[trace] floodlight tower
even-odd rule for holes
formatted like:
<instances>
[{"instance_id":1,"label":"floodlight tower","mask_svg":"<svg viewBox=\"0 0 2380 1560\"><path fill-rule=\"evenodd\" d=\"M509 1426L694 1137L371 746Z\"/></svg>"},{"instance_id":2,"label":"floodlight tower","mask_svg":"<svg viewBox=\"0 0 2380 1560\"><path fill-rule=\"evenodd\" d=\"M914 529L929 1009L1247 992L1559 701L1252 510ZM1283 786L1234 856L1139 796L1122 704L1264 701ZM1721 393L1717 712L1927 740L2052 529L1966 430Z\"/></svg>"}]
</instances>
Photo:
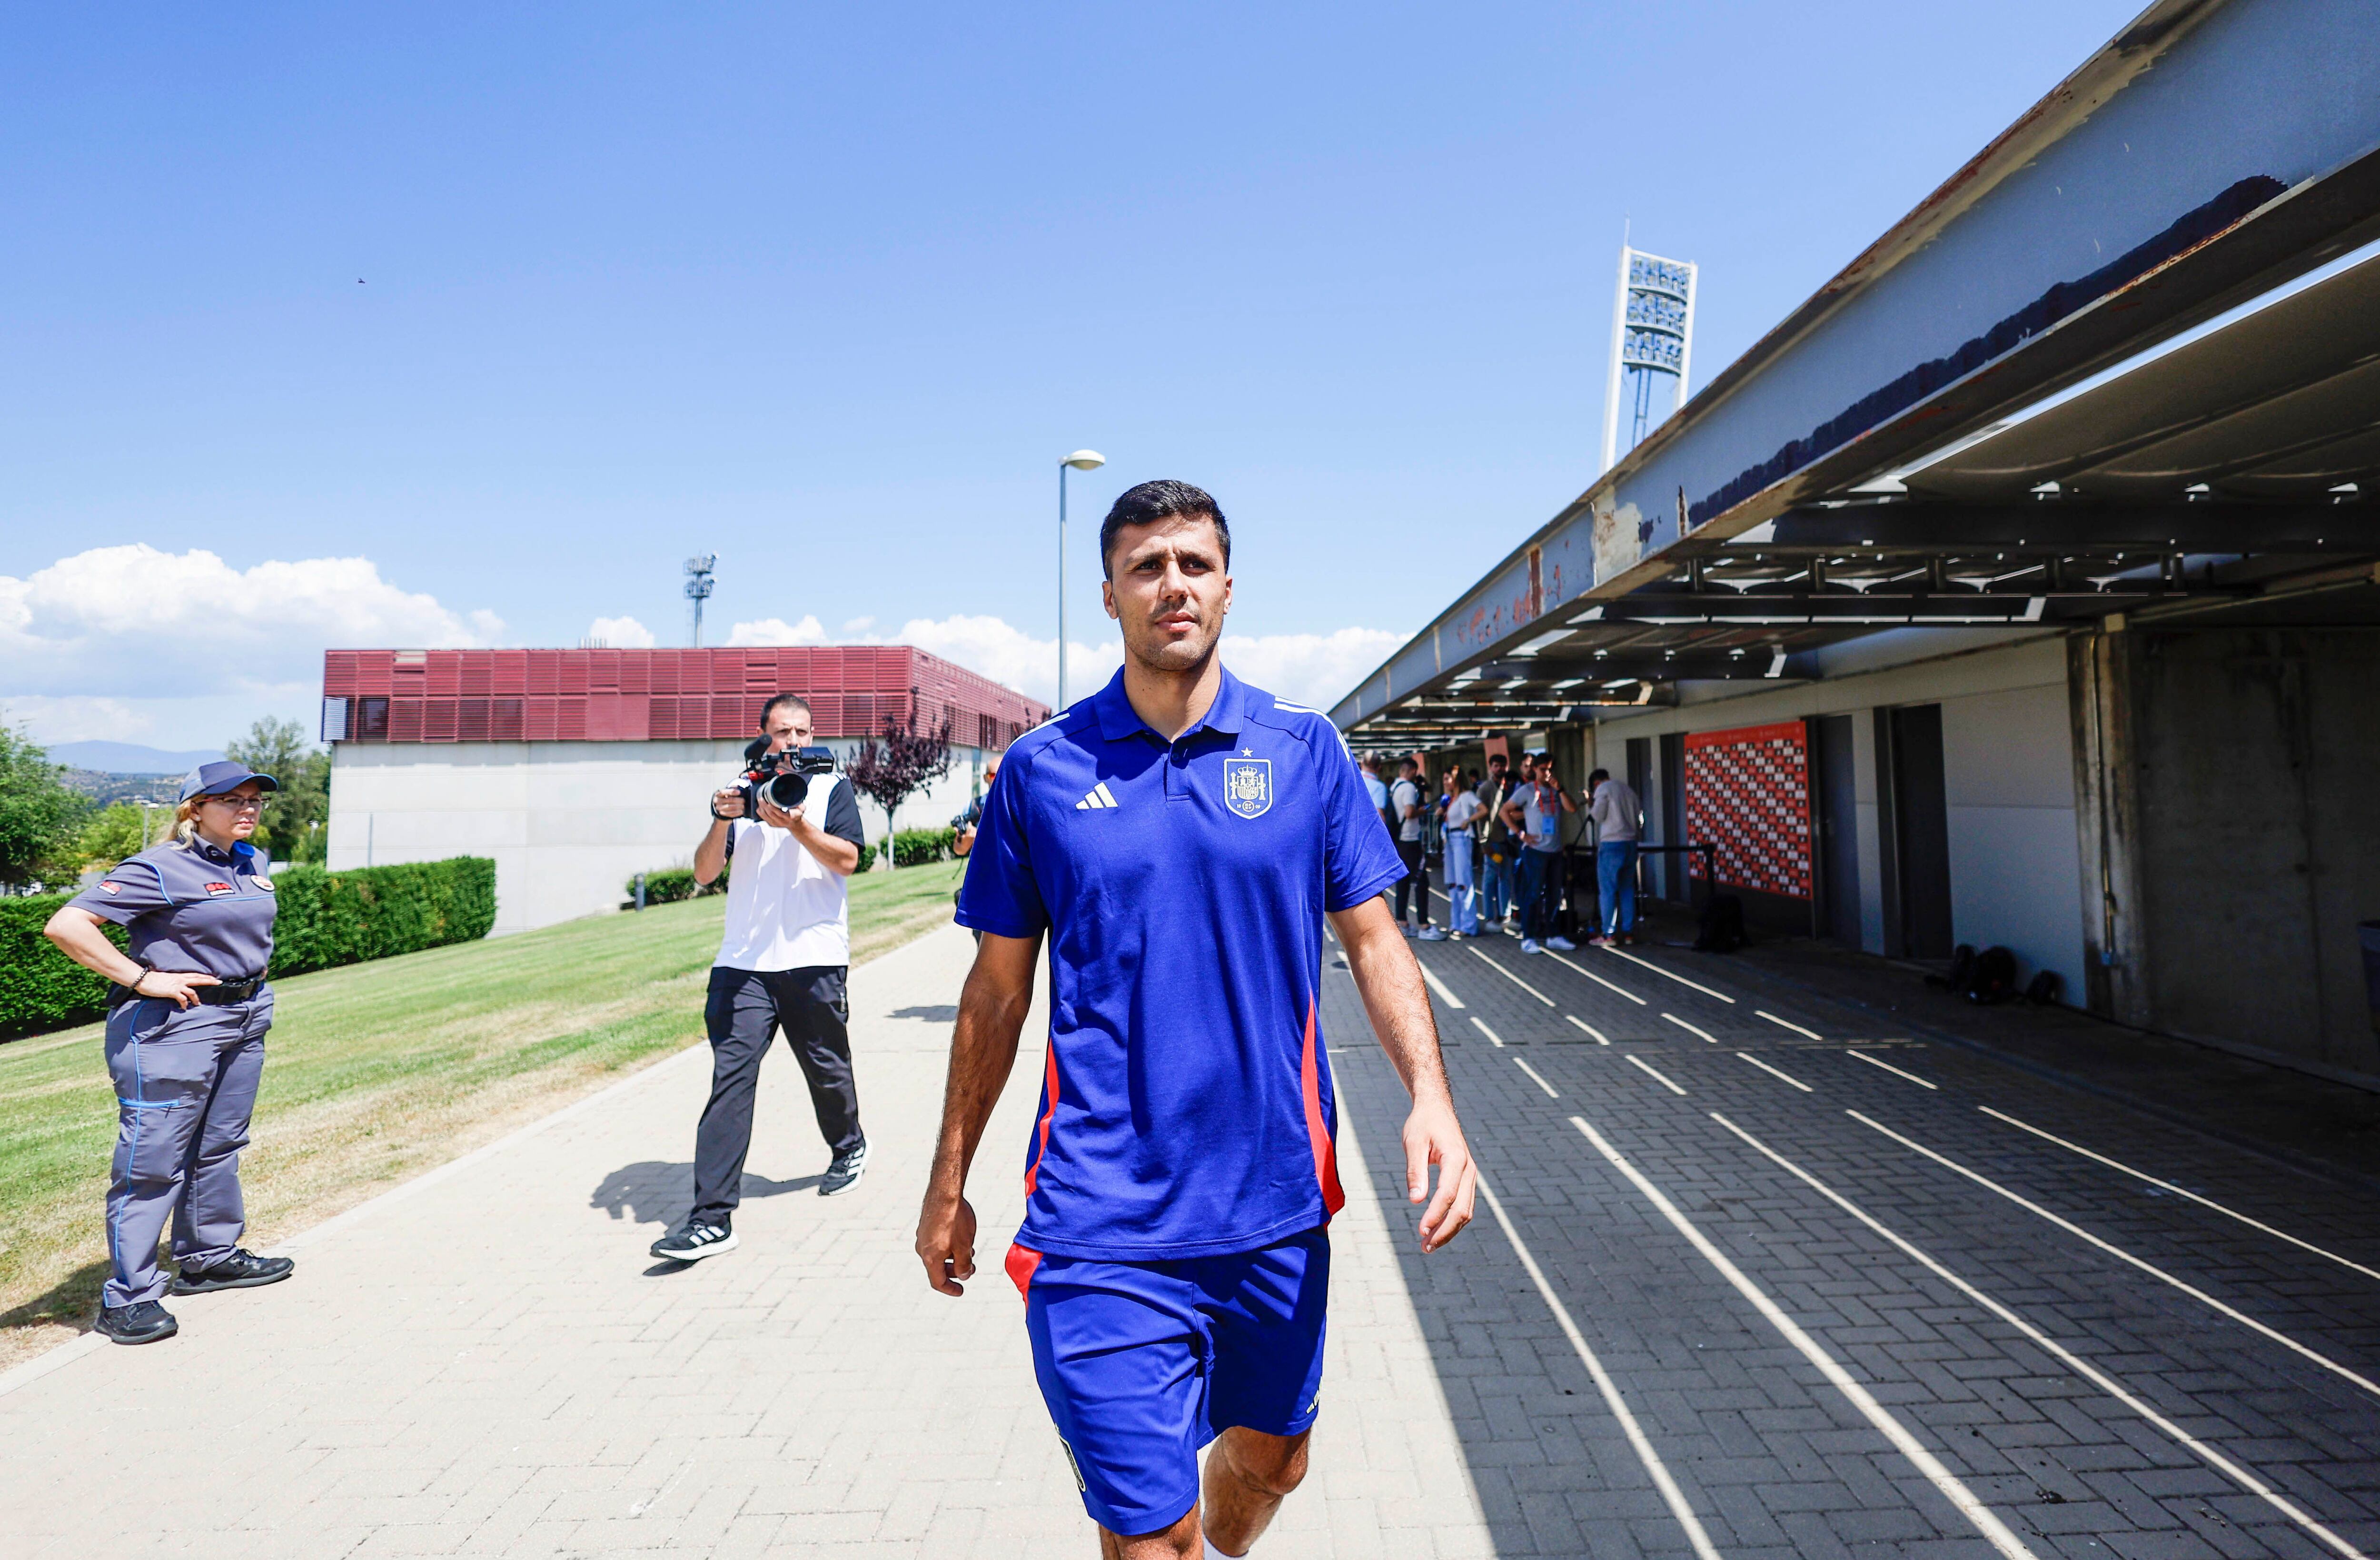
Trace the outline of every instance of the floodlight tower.
<instances>
[{"instance_id":1,"label":"floodlight tower","mask_svg":"<svg viewBox=\"0 0 2380 1560\"><path fill-rule=\"evenodd\" d=\"M715 555L704 554L687 559L683 568L687 578L683 591L691 603L691 645L699 649L704 603L714 591L713 571L716 560Z\"/></svg>"},{"instance_id":2,"label":"floodlight tower","mask_svg":"<svg viewBox=\"0 0 2380 1560\"><path fill-rule=\"evenodd\" d=\"M1630 448L1642 440L1654 424L1654 380L1658 376L1674 380L1674 393L1668 410L1683 405L1688 396L1692 333L1698 268L1694 263L1666 259L1633 249L1624 240L1619 262L1602 443L1602 469L1609 471L1623 451L1619 440L1623 389L1631 405Z\"/></svg>"}]
</instances>

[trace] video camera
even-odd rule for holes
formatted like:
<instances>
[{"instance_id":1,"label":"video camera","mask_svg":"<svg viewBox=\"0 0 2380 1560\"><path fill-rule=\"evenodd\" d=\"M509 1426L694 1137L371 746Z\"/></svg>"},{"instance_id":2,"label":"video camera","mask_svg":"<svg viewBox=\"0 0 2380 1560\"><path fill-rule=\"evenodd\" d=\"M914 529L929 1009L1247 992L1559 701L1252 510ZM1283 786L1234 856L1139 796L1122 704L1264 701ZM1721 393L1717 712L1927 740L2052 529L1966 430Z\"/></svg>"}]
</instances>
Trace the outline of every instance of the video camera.
<instances>
[{"instance_id":1,"label":"video camera","mask_svg":"<svg viewBox=\"0 0 2380 1560\"><path fill-rule=\"evenodd\" d=\"M808 796L810 775L833 774L837 762L832 750L818 746L771 752L765 737L747 746L744 754L747 767L738 787L745 818L759 821L759 800L763 798L787 810L803 804Z\"/></svg>"}]
</instances>

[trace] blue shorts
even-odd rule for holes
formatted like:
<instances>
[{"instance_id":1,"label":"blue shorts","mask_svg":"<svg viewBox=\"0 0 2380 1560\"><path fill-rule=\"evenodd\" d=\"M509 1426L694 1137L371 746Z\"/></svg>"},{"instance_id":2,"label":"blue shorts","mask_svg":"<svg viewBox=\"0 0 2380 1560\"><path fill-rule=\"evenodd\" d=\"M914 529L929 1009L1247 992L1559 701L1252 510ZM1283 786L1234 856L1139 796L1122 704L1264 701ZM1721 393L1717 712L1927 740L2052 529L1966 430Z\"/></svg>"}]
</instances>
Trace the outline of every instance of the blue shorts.
<instances>
[{"instance_id":1,"label":"blue shorts","mask_svg":"<svg viewBox=\"0 0 2380 1560\"><path fill-rule=\"evenodd\" d=\"M1014 1246L1006 1267L1025 1295L1037 1377L1093 1519L1113 1533L1130 1536L1165 1530L1189 1511L1199 1495L1198 1453L1222 1431L1234 1425L1282 1437L1303 1433L1316 1419L1322 1370L1330 1267L1328 1232L1318 1227L1254 1251L1173 1261L1118 1262L1037 1254Z\"/></svg>"}]
</instances>

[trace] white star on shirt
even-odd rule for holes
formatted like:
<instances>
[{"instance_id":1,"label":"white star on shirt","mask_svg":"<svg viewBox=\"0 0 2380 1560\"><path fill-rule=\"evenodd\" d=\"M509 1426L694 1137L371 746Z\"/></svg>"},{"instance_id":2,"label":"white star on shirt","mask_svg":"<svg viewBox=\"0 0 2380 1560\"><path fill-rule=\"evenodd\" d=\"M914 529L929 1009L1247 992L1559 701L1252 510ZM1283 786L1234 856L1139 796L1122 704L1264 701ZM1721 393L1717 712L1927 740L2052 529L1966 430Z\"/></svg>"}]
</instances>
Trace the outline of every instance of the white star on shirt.
<instances>
[{"instance_id":1,"label":"white star on shirt","mask_svg":"<svg viewBox=\"0 0 2380 1560\"><path fill-rule=\"evenodd\" d=\"M1248 748L1243 748L1243 757L1254 757L1253 750Z\"/></svg>"}]
</instances>

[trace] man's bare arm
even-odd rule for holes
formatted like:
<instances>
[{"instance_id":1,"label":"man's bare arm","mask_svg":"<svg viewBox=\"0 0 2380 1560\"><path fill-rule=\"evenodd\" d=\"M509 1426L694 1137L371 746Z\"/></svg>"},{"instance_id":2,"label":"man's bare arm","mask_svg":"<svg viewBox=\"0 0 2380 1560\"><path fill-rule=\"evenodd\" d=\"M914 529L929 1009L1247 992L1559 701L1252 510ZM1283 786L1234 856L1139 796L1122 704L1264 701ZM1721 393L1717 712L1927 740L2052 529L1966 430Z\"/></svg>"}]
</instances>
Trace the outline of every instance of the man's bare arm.
<instances>
[{"instance_id":1,"label":"man's bare arm","mask_svg":"<svg viewBox=\"0 0 2380 1560\"><path fill-rule=\"evenodd\" d=\"M1012 938L986 932L965 985L953 1040L942 1120L915 1243L930 1286L950 1296L964 1294L964 1281L974 1276L975 1214L964 1197L965 1180L990 1117L1013 1069L1022 1027L1030 1008L1040 936Z\"/></svg>"},{"instance_id":2,"label":"man's bare arm","mask_svg":"<svg viewBox=\"0 0 2380 1560\"><path fill-rule=\"evenodd\" d=\"M1386 901L1378 896L1330 917L1377 1037L1414 1100L1402 1132L1410 1201L1429 1200L1417 1227L1426 1253L1449 1243L1472 1220L1477 1175L1453 1106L1427 995L1415 956L1398 928ZM1431 1196L1428 1166L1439 1166L1436 1194Z\"/></svg>"}]
</instances>

